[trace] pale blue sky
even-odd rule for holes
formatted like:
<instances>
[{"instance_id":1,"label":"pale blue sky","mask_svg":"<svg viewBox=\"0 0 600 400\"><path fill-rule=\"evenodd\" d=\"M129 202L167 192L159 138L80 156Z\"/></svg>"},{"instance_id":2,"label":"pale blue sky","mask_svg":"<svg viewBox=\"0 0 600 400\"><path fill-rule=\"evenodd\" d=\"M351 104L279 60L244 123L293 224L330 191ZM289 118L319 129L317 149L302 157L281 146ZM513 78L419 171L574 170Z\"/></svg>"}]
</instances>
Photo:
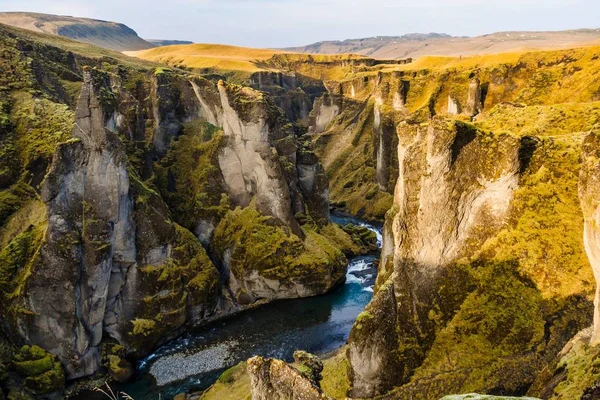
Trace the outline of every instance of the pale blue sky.
<instances>
[{"instance_id":1,"label":"pale blue sky","mask_svg":"<svg viewBox=\"0 0 600 400\"><path fill-rule=\"evenodd\" d=\"M174 39L191 40L197 42L223 43L259 47L279 47L309 44L316 41L388 35L392 36L416 32L420 33L437 32L470 36L507 30L559 30L577 28L600 28L600 0L395 0L178 0L0 0L0 11L31 11L87 17L122 22L134 29L144 38Z\"/></svg>"}]
</instances>

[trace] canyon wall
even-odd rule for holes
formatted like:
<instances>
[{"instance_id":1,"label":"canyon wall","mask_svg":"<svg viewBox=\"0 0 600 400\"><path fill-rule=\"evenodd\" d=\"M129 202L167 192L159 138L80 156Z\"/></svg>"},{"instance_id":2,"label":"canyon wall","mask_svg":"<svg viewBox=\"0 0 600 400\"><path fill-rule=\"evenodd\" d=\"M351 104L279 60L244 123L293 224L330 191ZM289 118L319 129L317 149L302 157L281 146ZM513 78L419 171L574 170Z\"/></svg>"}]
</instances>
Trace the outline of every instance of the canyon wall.
<instances>
[{"instance_id":1,"label":"canyon wall","mask_svg":"<svg viewBox=\"0 0 600 400\"><path fill-rule=\"evenodd\" d=\"M597 130L587 136L583 144L583 159L582 168L580 176L579 193L584 219L584 244L596 281L600 283L600 172L600 138ZM590 341L593 346L600 344L600 286L597 286L594 301L595 308L594 315L594 325Z\"/></svg>"},{"instance_id":2,"label":"canyon wall","mask_svg":"<svg viewBox=\"0 0 600 400\"><path fill-rule=\"evenodd\" d=\"M0 200L2 343L37 345L35 352L21 356L28 361L57 356L69 380L93 374L103 366L117 379L128 379L124 367L186 329L270 300L319 295L344 282L348 255L363 253L370 243L358 243L329 220L328 179L302 124L305 112L292 122L266 93L159 67L133 66L111 58L97 59L75 54L0 30L7 52L2 66L12 73L3 77L1 185ZM65 377L52 369L27 376L35 393L46 393L60 389ZM34 61L22 64L20 54L25 51ZM12 359L1 359L0 364L11 365ZM37 63L48 68L35 71Z\"/></svg>"},{"instance_id":3,"label":"canyon wall","mask_svg":"<svg viewBox=\"0 0 600 400\"><path fill-rule=\"evenodd\" d=\"M351 397L366 398L381 395L385 398L435 399L449 393L479 392L510 395L525 394L545 367L572 337L591 322L590 294L596 285L585 253L583 217L577 196L583 135L598 122L597 83L580 91L577 81L594 74L594 50L570 50L568 56L558 52L527 54L515 62L471 68L407 69L392 72L360 73L326 85L328 93L315 104L313 123L309 128L330 179L332 205L373 218L381 218L385 212L384 243L374 299L357 320L351 334L347 351ZM390 205L377 209L379 200ZM586 226L586 242L591 237Z\"/></svg>"}]
</instances>

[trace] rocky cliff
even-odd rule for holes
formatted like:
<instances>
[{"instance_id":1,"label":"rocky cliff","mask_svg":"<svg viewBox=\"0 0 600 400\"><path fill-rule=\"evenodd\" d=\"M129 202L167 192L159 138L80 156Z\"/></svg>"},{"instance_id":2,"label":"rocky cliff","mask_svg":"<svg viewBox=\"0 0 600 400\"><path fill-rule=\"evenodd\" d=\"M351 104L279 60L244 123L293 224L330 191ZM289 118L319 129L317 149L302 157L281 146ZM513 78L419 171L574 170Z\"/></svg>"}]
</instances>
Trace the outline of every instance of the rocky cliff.
<instances>
[{"instance_id":1,"label":"rocky cliff","mask_svg":"<svg viewBox=\"0 0 600 400\"><path fill-rule=\"evenodd\" d=\"M577 196L582 134L594 126L596 118L597 84L580 91L570 70L579 69L581 78L593 73L594 51L576 50L566 52L527 54L513 64L483 67L415 69L365 74L326 84L329 92L322 102L335 111L321 127L314 122L313 135L331 182L333 204L374 216L375 197L394 192L386 217L383 252L374 300L357 320L350 337L348 352L352 397L368 398L392 391L385 398L438 398L448 393L479 392L510 395L524 394L543 368L577 332L591 322L589 296L594 280L583 250L583 220ZM315 117L329 113L316 102ZM572 103L554 106L564 100Z\"/></svg>"},{"instance_id":2,"label":"rocky cliff","mask_svg":"<svg viewBox=\"0 0 600 400\"><path fill-rule=\"evenodd\" d=\"M556 398L561 399L573 398L590 399L598 398L600 391L597 380L598 374L597 361L600 350L598 343L598 287L594 299L594 312L593 325L578 333L542 371L538 376L528 393L544 399ZM598 174L600 170L599 156L600 144L598 133L595 129L585 136L582 147L582 164L579 182L579 196L584 218L583 243L596 280L598 283L598 254L599 250L598 235L598 205L599 197Z\"/></svg>"},{"instance_id":3,"label":"rocky cliff","mask_svg":"<svg viewBox=\"0 0 600 400\"><path fill-rule=\"evenodd\" d=\"M261 357L255 357L248 360L247 364L248 374L250 375L252 395L252 400L299 400L303 399L308 400L323 400L332 399L323 393L318 385L318 380L311 379L315 365L309 365L305 363L300 363L298 369L280 360L270 359L265 359ZM319 368L322 370L322 363Z\"/></svg>"},{"instance_id":4,"label":"rocky cliff","mask_svg":"<svg viewBox=\"0 0 600 400\"><path fill-rule=\"evenodd\" d=\"M582 168L580 176L579 193L584 219L584 244L596 281L600 282L600 178L600 137L598 132L594 131L587 136L583 144L583 159ZM595 307L594 316L594 325L591 337L591 345L594 346L600 344L600 286L597 286L594 302Z\"/></svg>"},{"instance_id":5,"label":"rocky cliff","mask_svg":"<svg viewBox=\"0 0 600 400\"><path fill-rule=\"evenodd\" d=\"M363 251L345 231L329 222L328 183L323 167L304 134L305 128L287 119L285 113L263 92L168 69L129 64L67 51L3 29L1 38L8 49L1 67L12 74L3 76L2 129L2 163L0 281L2 309L1 333L14 345L35 344L36 355L23 355L26 362L58 358L69 380L92 374L105 367L115 379L127 379L129 362L190 327L270 300L322 294L345 280L346 256ZM61 376L51 368L14 376L32 380L31 391L43 393L60 389ZM22 51L53 66L37 74L36 62L23 63L19 55ZM33 378L48 384L43 388Z\"/></svg>"},{"instance_id":6,"label":"rocky cliff","mask_svg":"<svg viewBox=\"0 0 600 400\"><path fill-rule=\"evenodd\" d=\"M350 397L437 399L449 393L477 392L504 395L551 393L546 398L596 390L576 384L581 359L594 377L593 353L585 339L565 348L570 339L592 323L595 251L597 135L587 133L600 121L598 48L518 55L499 63L494 59L443 60L433 66L386 64L350 57L275 56L265 62L272 71L249 76L251 87L131 60L103 51L82 54L78 46L55 47L53 39L0 27L0 39L4 47L0 79L0 337L0 372L9 366L8 378L0 374L0 384L16 392L19 385L39 394L58 391L65 381L106 368L115 379L126 379L129 363L188 328L271 300L323 294L345 280L346 257L367 248L329 220L329 200L337 208L371 219L385 220L383 249L374 299L353 326L345 358L337 361L341 391L346 392L346 362ZM261 393L296 393L273 383L273 372L304 394L305 390L322 397L316 386L297 379L299 370L270 360L256 359L254 380ZM554 387L547 379L568 383Z\"/></svg>"}]
</instances>

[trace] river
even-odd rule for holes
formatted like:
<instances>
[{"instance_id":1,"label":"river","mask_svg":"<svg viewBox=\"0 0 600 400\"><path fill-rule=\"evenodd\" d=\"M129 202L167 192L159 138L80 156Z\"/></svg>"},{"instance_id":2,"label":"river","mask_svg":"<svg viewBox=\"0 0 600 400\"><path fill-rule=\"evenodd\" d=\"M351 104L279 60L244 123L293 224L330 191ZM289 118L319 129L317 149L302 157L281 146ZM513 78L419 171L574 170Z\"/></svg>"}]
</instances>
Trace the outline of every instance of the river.
<instances>
[{"instance_id":1,"label":"river","mask_svg":"<svg viewBox=\"0 0 600 400\"><path fill-rule=\"evenodd\" d=\"M302 349L315 354L323 354L339 348L346 342L355 319L371 299L377 270L373 264L380 254L371 254L350 259L345 284L328 294L311 298L280 301L238 314L186 334L164 345L152 354L137 363L138 379L134 382L122 385L115 385L114 389L125 392L137 400L156 400L160 398L170 400L178 393L203 390L212 384L225 369L256 355L277 358L291 361L294 350ZM368 227L377 234L379 247L381 248L381 229L351 217L332 216L332 221L343 225L350 222ZM85 399L102 399L87 393Z\"/></svg>"}]
</instances>

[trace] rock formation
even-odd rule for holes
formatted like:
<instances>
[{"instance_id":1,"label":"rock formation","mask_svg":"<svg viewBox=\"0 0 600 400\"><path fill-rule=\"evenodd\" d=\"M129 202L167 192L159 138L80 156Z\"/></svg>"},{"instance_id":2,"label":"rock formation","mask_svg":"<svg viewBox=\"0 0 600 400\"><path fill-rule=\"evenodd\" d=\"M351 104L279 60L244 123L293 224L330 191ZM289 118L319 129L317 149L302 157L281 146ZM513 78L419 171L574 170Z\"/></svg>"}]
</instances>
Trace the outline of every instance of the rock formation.
<instances>
[{"instance_id":1,"label":"rock formation","mask_svg":"<svg viewBox=\"0 0 600 400\"><path fill-rule=\"evenodd\" d=\"M248 360L248 373L251 379L252 395L252 400L326 400L331 398L322 393L318 386L317 386L299 370L285 363L284 361L259 357L255 357Z\"/></svg>"},{"instance_id":2,"label":"rock formation","mask_svg":"<svg viewBox=\"0 0 600 400\"><path fill-rule=\"evenodd\" d=\"M583 162L580 176L579 193L584 219L584 245L597 282L600 282L600 135L597 130L587 136L583 144ZM594 325L590 340L593 346L600 344L600 285L598 283L594 300Z\"/></svg>"},{"instance_id":3,"label":"rock formation","mask_svg":"<svg viewBox=\"0 0 600 400\"><path fill-rule=\"evenodd\" d=\"M12 71L34 79L23 84L42 89L44 106L51 107L69 96L55 88L62 88L58 75L83 82L74 113L53 121L73 131L72 135L43 148L53 159L36 164L35 179L27 178L32 186L42 181L48 165L48 173L41 186L41 200L34 199L35 187L15 185L16 176L1 173L11 193L26 192L19 200L38 213L25 217L26 226L17 225L2 239L0 279L2 310L1 332L15 342L34 344L58 356L69 380L93 374L104 364L119 381L130 377L129 363L191 326L241 310L258 301L322 294L345 280L346 254L362 251L346 232L329 223L328 182L322 166L301 126L292 123L268 96L251 88L216 82L164 68L148 70L118 65L110 58L101 68L79 67L91 60L59 49L30 46L32 57L53 57L47 75L27 74L29 66L7 58ZM19 208L6 208L2 196L2 223ZM16 134L13 125L2 126L2 140ZM9 50L20 42L0 35ZM108 344L120 350L104 354L101 349ZM27 177L34 167L26 166Z\"/></svg>"},{"instance_id":4,"label":"rock formation","mask_svg":"<svg viewBox=\"0 0 600 400\"><path fill-rule=\"evenodd\" d=\"M411 367L419 363L424 350L418 343L407 344L415 337L422 337L422 344L433 330L428 316L433 302L432 289L442 277L445 267L464 252L470 237L476 235L481 240L482 228L493 229L493 225L500 226L505 218L513 193L518 184L520 142L509 136L489 137L469 126L438 118L426 127L403 124L398 129L399 144L398 149L400 175L396 188L393 213L386 228L391 230L385 237L386 243L383 257L393 258L393 269L389 270L388 258L383 258L378 282L388 282L380 287L371 305L358 321L352 334L348 354L353 370L353 397L370 397L389 390L400 376L409 377ZM501 155L495 163L489 162L489 149L486 145L490 139L496 143L494 147ZM395 353L399 347L407 350Z\"/></svg>"}]
</instances>

